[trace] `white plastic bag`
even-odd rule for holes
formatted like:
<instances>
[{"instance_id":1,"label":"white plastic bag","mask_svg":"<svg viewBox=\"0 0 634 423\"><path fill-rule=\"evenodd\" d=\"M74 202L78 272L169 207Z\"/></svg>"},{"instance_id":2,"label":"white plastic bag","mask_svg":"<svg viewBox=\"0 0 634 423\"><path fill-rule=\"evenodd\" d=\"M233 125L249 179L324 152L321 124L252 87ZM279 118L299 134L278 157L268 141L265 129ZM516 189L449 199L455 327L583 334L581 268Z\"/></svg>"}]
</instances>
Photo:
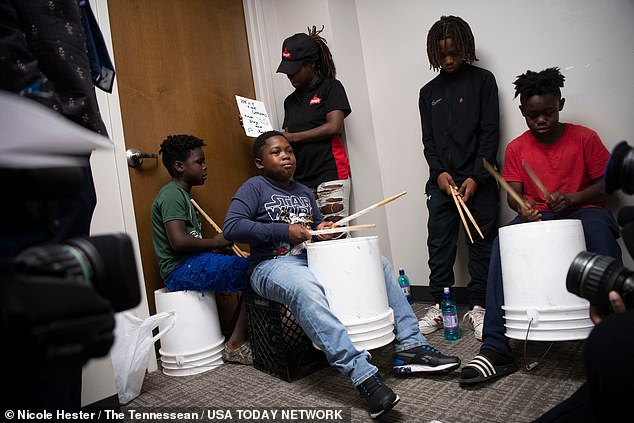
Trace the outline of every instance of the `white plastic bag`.
<instances>
[{"instance_id":1,"label":"white plastic bag","mask_svg":"<svg viewBox=\"0 0 634 423\"><path fill-rule=\"evenodd\" d=\"M115 383L120 404L125 404L137 397L140 393L148 363L150 351L154 343L174 326L176 317L174 312L164 312L153 315L144 320L139 318L131 311L116 313L115 340L111 352L111 357L114 371ZM153 329L171 319L165 328L156 335L152 335Z\"/></svg>"}]
</instances>

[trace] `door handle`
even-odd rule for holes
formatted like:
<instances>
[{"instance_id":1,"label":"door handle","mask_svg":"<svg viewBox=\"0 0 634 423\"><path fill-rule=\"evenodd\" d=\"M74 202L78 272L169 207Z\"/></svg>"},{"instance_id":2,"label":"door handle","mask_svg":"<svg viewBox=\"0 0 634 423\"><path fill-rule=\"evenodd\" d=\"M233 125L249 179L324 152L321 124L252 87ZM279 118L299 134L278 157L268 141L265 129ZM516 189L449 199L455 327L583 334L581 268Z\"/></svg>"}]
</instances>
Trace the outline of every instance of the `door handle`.
<instances>
[{"instance_id":1,"label":"door handle","mask_svg":"<svg viewBox=\"0 0 634 423\"><path fill-rule=\"evenodd\" d=\"M126 152L127 163L129 167L136 168L141 166L144 158L152 158L156 159L159 156L155 153L142 152L134 148L129 148Z\"/></svg>"}]
</instances>

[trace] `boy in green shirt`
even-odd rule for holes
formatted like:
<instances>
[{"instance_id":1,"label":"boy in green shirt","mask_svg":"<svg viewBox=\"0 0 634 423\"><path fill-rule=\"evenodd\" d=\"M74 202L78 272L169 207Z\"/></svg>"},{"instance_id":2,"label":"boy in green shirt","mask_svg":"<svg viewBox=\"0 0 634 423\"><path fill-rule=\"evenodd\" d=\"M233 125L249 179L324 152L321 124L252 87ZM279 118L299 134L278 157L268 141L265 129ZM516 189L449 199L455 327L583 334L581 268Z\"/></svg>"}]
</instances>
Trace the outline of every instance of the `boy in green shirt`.
<instances>
[{"instance_id":1,"label":"boy in green shirt","mask_svg":"<svg viewBox=\"0 0 634 423\"><path fill-rule=\"evenodd\" d=\"M161 144L160 152L164 164L173 179L159 191L152 205L152 232L153 244L161 275L167 288L172 291L183 290L205 290L225 292L235 292L245 289L250 289L247 273L248 259L213 252L232 245L221 233L209 238L202 238L201 222L191 200L191 187L204 184L208 172L202 147L206 144L200 139L190 135L173 135L167 137ZM247 338L248 334L245 306L241 304L240 312L233 332L222 353L224 361L252 364L252 356Z\"/></svg>"}]
</instances>

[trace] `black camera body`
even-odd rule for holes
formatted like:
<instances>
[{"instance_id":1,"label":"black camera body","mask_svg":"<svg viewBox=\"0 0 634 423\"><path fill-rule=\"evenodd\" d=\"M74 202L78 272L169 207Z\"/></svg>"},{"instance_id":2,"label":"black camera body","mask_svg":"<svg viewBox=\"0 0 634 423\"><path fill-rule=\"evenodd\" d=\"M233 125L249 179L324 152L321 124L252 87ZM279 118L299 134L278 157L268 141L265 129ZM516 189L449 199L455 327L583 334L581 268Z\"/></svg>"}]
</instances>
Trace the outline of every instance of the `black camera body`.
<instances>
[{"instance_id":1,"label":"black camera body","mask_svg":"<svg viewBox=\"0 0 634 423\"><path fill-rule=\"evenodd\" d=\"M140 301L140 291L134 252L130 238L124 234L79 237L57 241L56 232L59 220L59 203L75 193L82 183L80 168L60 168L39 169L0 169L4 193L0 205L0 333L5 345L1 356L14 366L26 366L58 371L83 365L91 358L104 356L108 353L114 341L115 312L135 307Z\"/></svg>"},{"instance_id":2,"label":"black camera body","mask_svg":"<svg viewBox=\"0 0 634 423\"><path fill-rule=\"evenodd\" d=\"M566 285L569 292L586 299L593 305L609 306L608 292L617 291L623 299L628 309L634 307L634 271L627 269L618 261L611 257L604 256L586 251L578 254L573 260L567 274ZM606 193L612 193L620 188L627 194L634 194L634 150L625 141L621 141L614 149L608 161L604 175L604 188ZM621 233L625 245L630 255L633 256L634 248L634 207L623 207L619 212L617 219L619 224L622 228Z\"/></svg>"}]
</instances>

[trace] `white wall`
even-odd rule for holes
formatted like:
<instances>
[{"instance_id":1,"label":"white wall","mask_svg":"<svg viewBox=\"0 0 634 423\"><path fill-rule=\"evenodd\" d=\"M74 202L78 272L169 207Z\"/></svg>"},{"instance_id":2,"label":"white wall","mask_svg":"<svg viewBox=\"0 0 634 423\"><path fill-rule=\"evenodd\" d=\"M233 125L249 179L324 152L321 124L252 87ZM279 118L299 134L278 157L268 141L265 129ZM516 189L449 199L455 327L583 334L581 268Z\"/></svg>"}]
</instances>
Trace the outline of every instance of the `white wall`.
<instances>
[{"instance_id":1,"label":"white wall","mask_svg":"<svg viewBox=\"0 0 634 423\"><path fill-rule=\"evenodd\" d=\"M513 80L528 69L537 71L558 65L567 79L562 93L567 101L561 116L562 121L583 124L597 130L609 151L623 138L633 144L634 124L630 99L634 97L634 86L630 75L634 66L634 50L631 43L634 38L634 3L629 0L535 0L530 2L493 0L440 2L428 0L403 0L387 2L383 0L262 0L260 8L259 31L267 36L267 55L274 71L279 59L282 40L287 36L305 29L307 25L326 25L325 33L338 70L338 77L347 89L353 112L345 121L353 178L354 201L359 209L391 194L406 190L408 195L384 208L385 219L375 214L365 219L378 224L384 254L390 256L396 266L405 266L414 285L427 285L429 273L427 263L426 234L427 212L424 200L424 184L428 177L428 168L422 152L421 133L417 102L419 88L437 74L430 70L426 54L426 35L432 24L443 15L459 15L470 24L476 38L477 65L492 70L498 82L501 116L500 160L509 141L527 129L517 107L519 101L513 99ZM291 88L283 76L273 75L273 97L268 99L280 119L283 115L282 101ZM466 261L462 248L456 272L457 286L466 286ZM620 194L608 203L614 211L625 204L634 204L631 198ZM502 194L501 220L503 224L513 217ZM256 13L252 0L244 0L246 11Z\"/></svg>"},{"instance_id":2,"label":"white wall","mask_svg":"<svg viewBox=\"0 0 634 423\"><path fill-rule=\"evenodd\" d=\"M352 113L345 121L345 139L351 165L352 181L351 210L359 210L405 189L389 192L384 191L380 175L376 141L372 120L372 113L362 53L363 49L354 2L335 0L326 1L302 0L243 0L257 97L266 103L274 127L280 129L284 117L283 100L293 89L285 75L275 73L281 58L281 46L284 39L295 33L306 32L308 26L325 26L322 36L327 40L337 68L337 78L343 82L352 107ZM352 235L361 236L379 235L381 250L385 256L392 257L385 208L379 208L352 222L357 224L372 223L377 224L377 228ZM407 196L397 201L403 204L407 203Z\"/></svg>"}]
</instances>

